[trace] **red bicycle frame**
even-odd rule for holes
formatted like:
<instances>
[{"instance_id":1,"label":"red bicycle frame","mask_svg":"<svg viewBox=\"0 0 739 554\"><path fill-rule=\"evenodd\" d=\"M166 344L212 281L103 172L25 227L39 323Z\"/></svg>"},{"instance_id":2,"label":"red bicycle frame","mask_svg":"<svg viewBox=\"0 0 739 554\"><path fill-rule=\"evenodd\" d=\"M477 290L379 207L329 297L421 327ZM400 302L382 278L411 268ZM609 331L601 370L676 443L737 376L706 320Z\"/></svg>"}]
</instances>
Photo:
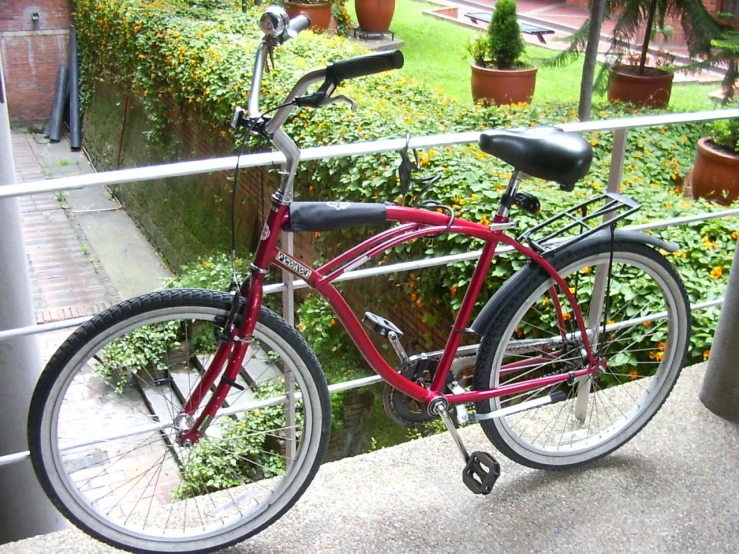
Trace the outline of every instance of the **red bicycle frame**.
<instances>
[{"instance_id":1,"label":"red bicycle frame","mask_svg":"<svg viewBox=\"0 0 739 554\"><path fill-rule=\"evenodd\" d=\"M500 228L509 219L498 214L490 227L456 218L452 221L448 214L414 208L386 206L386 219L399 224L367 239L319 267L313 267L293 258L277 247L278 235L289 222L288 205L274 200L253 261L250 279L244 283L241 293L245 300L242 322L233 332L233 340L221 343L209 367L181 412L194 415L201 401L222 372L223 377L195 424L183 437L197 440L220 408L235 379L247 350L262 302L264 278L272 263L304 280L326 300L371 368L385 381L405 395L425 404L441 396L451 405L472 403L506 395L517 394L591 374L597 367L581 310L567 284L552 266L534 250L506 235ZM338 277L402 243L446 232L455 233L484 241L482 252L449 335L430 388L419 385L405 378L386 362L341 294L332 284ZM512 247L545 270L567 298L579 328L588 363L586 368L565 374L529 379L513 384L456 394L444 393L446 378L465 333L499 243ZM561 307L557 304L560 332L564 339L565 330ZM521 361L504 367L502 372L521 370ZM526 365L536 362L528 359Z\"/></svg>"}]
</instances>

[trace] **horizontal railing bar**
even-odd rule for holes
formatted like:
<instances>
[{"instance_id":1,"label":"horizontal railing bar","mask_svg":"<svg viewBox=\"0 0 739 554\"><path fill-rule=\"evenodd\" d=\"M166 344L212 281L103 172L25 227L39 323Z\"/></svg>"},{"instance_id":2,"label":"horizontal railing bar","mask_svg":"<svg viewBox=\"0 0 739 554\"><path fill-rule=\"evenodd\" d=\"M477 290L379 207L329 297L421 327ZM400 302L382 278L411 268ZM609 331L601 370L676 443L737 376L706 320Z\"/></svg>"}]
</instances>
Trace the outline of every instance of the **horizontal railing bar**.
<instances>
[{"instance_id":1,"label":"horizontal railing bar","mask_svg":"<svg viewBox=\"0 0 739 554\"><path fill-rule=\"evenodd\" d=\"M81 325L90 320L94 316L87 316L78 318L66 319L48 323L33 325L7 330L0 331L0 341L14 337L34 334L38 334L75 327Z\"/></svg>"},{"instance_id":2,"label":"horizontal railing bar","mask_svg":"<svg viewBox=\"0 0 739 554\"><path fill-rule=\"evenodd\" d=\"M7 185L0 188L0 198L20 196L62 190L73 190L95 186L106 186L205 173L234 170L239 159L239 166L245 168L285 163L285 157L277 151L240 156L231 156L214 159L183 162L91 174L57 179ZM566 131L575 132L608 131L638 127L657 126L681 123L692 123L739 117L739 109L732 109L690 113L670 114L585 122L567 123L558 126ZM406 139L386 139L375 141L308 148L300 151L300 161L305 161L397 151L405 147ZM409 147L418 149L476 142L481 132L442 134L410 138Z\"/></svg>"},{"instance_id":3,"label":"horizontal railing bar","mask_svg":"<svg viewBox=\"0 0 739 554\"><path fill-rule=\"evenodd\" d=\"M717 212L705 212L701 214L676 218L643 224L624 227L623 230L636 231L641 231L680 225L712 219L730 216L739 215L739 209L730 209Z\"/></svg>"},{"instance_id":4,"label":"horizontal railing bar","mask_svg":"<svg viewBox=\"0 0 739 554\"><path fill-rule=\"evenodd\" d=\"M0 456L0 467L14 463L19 462L25 459L30 457L30 453L31 452L27 451L20 452L3 456Z\"/></svg>"}]
</instances>

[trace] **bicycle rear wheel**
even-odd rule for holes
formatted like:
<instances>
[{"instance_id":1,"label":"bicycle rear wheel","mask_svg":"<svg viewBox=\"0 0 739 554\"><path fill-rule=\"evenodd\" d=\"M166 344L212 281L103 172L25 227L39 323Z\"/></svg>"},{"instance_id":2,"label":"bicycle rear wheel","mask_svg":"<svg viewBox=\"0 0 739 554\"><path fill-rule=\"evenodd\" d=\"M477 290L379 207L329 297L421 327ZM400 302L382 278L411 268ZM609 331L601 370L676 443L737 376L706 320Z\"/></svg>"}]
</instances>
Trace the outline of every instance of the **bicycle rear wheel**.
<instances>
[{"instance_id":1,"label":"bicycle rear wheel","mask_svg":"<svg viewBox=\"0 0 739 554\"><path fill-rule=\"evenodd\" d=\"M295 503L315 475L326 448L331 423L328 390L317 360L298 333L272 311L262 309L237 382L243 390L234 387L203 438L189 448L177 444L177 415L207 366L217 344L217 330L224 322L232 301L229 294L203 290L169 290L128 300L103 312L77 330L57 352L46 367L35 390L29 420L29 442L33 464L43 488L61 512L83 530L111 545L137 552L204 552L222 548L251 536L277 519ZM296 394L286 402L287 392Z\"/></svg>"},{"instance_id":2,"label":"bicycle rear wheel","mask_svg":"<svg viewBox=\"0 0 739 554\"><path fill-rule=\"evenodd\" d=\"M581 307L595 352L607 364L602 371L592 376L497 398L477 405L477 413L496 411L555 393L564 393L564 401L481 422L485 434L502 453L521 464L540 469L552 469L576 466L600 458L626 443L652 418L669 394L683 365L688 345L690 325L690 307L682 284L675 270L658 252L639 242L615 239L608 298L599 299L593 292L597 278L606 281L610 258L611 241L607 239L584 241L556 255L551 262L564 278ZM517 280L507 291L499 315L483 337L475 371L475 388L482 389L519 383L528 379L566 373L586 367L587 362L580 333L566 298L544 271L537 268L529 271L528 278Z\"/></svg>"}]
</instances>

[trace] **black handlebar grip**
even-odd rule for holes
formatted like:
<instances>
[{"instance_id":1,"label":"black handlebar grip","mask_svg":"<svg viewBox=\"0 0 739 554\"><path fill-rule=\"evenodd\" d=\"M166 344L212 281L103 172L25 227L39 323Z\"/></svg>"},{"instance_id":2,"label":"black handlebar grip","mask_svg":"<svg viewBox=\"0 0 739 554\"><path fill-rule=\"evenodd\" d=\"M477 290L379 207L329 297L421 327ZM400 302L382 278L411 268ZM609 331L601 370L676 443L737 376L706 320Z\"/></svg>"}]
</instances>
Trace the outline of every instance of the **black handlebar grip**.
<instances>
[{"instance_id":1,"label":"black handlebar grip","mask_svg":"<svg viewBox=\"0 0 739 554\"><path fill-rule=\"evenodd\" d=\"M287 30L297 34L306 29L311 25L311 21L308 15L302 13L297 16L291 19Z\"/></svg>"},{"instance_id":2,"label":"black handlebar grip","mask_svg":"<svg viewBox=\"0 0 739 554\"><path fill-rule=\"evenodd\" d=\"M345 80L374 74L390 70L403 68L404 62L403 53L398 50L360 56L331 63L326 68L327 76L337 85Z\"/></svg>"}]
</instances>

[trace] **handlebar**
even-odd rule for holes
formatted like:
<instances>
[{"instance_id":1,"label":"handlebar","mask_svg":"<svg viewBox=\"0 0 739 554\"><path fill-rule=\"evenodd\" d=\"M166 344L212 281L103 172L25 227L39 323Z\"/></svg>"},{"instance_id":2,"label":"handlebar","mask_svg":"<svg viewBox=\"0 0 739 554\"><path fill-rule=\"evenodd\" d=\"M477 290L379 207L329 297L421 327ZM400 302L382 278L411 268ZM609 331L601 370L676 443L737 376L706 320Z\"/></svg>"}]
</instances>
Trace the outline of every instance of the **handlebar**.
<instances>
[{"instance_id":1,"label":"handlebar","mask_svg":"<svg viewBox=\"0 0 739 554\"><path fill-rule=\"evenodd\" d=\"M398 50L391 51L365 55L337 61L329 64L326 69L328 77L337 85L345 80L379 73L390 70L403 68L404 62L403 53Z\"/></svg>"},{"instance_id":2,"label":"handlebar","mask_svg":"<svg viewBox=\"0 0 739 554\"><path fill-rule=\"evenodd\" d=\"M288 28L289 34L293 37L310 26L311 21L308 15L304 14L300 14L292 19L289 24Z\"/></svg>"}]
</instances>

